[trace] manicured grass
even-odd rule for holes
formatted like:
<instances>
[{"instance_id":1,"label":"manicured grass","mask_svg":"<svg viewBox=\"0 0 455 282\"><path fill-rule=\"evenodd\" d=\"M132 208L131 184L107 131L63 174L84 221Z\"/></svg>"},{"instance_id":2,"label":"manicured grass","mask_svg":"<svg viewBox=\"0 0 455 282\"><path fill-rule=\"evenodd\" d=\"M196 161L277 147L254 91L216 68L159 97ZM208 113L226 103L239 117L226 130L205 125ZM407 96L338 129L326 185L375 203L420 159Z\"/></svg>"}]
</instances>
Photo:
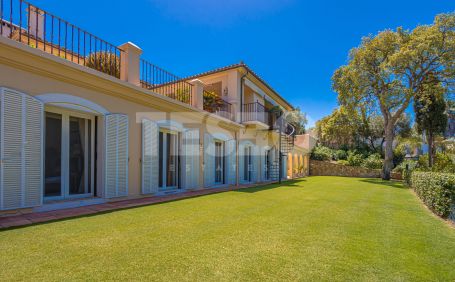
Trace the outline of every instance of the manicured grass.
<instances>
[{"instance_id":1,"label":"manicured grass","mask_svg":"<svg viewBox=\"0 0 455 282\"><path fill-rule=\"evenodd\" d=\"M396 183L387 183L377 180L330 177L311 177L283 184L222 193L167 203L9 230L0 231L0 280L109 280L241 280L372 280L425 281L436 280L455 281L455 230L426 210L411 191Z\"/></svg>"}]
</instances>

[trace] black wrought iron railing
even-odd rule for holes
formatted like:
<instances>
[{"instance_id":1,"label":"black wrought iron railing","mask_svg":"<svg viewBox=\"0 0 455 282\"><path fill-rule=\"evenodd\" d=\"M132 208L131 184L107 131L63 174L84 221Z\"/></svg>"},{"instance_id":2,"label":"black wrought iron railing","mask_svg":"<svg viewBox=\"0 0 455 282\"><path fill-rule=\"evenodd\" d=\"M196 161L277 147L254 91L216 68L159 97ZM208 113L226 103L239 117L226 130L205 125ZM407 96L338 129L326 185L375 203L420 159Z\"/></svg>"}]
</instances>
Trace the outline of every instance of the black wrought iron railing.
<instances>
[{"instance_id":1,"label":"black wrought iron railing","mask_svg":"<svg viewBox=\"0 0 455 282\"><path fill-rule=\"evenodd\" d=\"M218 97L215 93L209 92L204 90L203 97L203 109L208 112L213 113L222 117L232 120L234 119L234 115L232 111L232 104L223 100L222 98Z\"/></svg>"},{"instance_id":2,"label":"black wrought iron railing","mask_svg":"<svg viewBox=\"0 0 455 282\"><path fill-rule=\"evenodd\" d=\"M255 103L248 103L243 105L242 122L257 121L261 122L265 124L268 124L269 120L268 113L263 105L258 102L253 102Z\"/></svg>"},{"instance_id":3,"label":"black wrought iron railing","mask_svg":"<svg viewBox=\"0 0 455 282\"><path fill-rule=\"evenodd\" d=\"M185 81L171 73L153 64L141 59L140 66L140 78L141 86L154 92L171 98L187 104L192 104L192 89L193 85Z\"/></svg>"},{"instance_id":4,"label":"black wrought iron railing","mask_svg":"<svg viewBox=\"0 0 455 282\"><path fill-rule=\"evenodd\" d=\"M23 0L0 0L0 35L41 50L45 52L88 67L118 78L120 78L121 52L119 48L76 26Z\"/></svg>"}]
</instances>

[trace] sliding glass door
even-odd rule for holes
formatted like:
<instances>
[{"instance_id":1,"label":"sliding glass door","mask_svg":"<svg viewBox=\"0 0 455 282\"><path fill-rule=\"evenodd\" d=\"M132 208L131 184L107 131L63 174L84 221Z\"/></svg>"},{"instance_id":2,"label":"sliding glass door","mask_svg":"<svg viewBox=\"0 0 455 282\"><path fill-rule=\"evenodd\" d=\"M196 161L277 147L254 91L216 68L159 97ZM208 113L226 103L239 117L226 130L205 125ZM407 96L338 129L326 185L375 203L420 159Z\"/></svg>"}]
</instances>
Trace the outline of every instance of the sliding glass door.
<instances>
[{"instance_id":1,"label":"sliding glass door","mask_svg":"<svg viewBox=\"0 0 455 282\"><path fill-rule=\"evenodd\" d=\"M94 117L89 115L55 108L50 108L46 110L45 135L45 184L44 195L46 199L60 199L93 196L94 171Z\"/></svg>"},{"instance_id":2,"label":"sliding glass door","mask_svg":"<svg viewBox=\"0 0 455 282\"><path fill-rule=\"evenodd\" d=\"M160 190L174 190L179 188L179 149L179 134L175 132L169 131L160 131L159 134L159 184Z\"/></svg>"}]
</instances>

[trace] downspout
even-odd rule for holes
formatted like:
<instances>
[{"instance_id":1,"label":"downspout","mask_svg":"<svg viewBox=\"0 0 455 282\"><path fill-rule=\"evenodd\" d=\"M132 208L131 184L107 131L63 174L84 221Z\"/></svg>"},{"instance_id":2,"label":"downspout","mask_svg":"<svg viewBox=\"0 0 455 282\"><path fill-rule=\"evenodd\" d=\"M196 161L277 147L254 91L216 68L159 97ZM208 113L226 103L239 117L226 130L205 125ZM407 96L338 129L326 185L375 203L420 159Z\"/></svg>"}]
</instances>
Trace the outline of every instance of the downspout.
<instances>
[{"instance_id":1,"label":"downspout","mask_svg":"<svg viewBox=\"0 0 455 282\"><path fill-rule=\"evenodd\" d=\"M246 73L242 75L242 76L240 80L240 123L244 122L243 121L243 99L244 93L243 89L244 83L244 79L249 73L248 69L247 71L246 69Z\"/></svg>"}]
</instances>

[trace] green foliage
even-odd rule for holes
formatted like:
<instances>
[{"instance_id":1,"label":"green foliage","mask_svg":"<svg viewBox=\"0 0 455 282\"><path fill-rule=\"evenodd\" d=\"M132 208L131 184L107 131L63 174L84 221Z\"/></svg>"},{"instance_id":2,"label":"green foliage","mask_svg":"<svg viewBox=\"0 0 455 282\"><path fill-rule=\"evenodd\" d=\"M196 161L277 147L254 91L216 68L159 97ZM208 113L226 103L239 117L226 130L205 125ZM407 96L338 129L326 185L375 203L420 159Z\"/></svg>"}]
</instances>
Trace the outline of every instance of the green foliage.
<instances>
[{"instance_id":1,"label":"green foliage","mask_svg":"<svg viewBox=\"0 0 455 282\"><path fill-rule=\"evenodd\" d=\"M204 110L213 113L215 112L223 106L223 99L216 94L215 92L211 91L204 91L203 94L203 106Z\"/></svg>"},{"instance_id":2,"label":"green foliage","mask_svg":"<svg viewBox=\"0 0 455 282\"><path fill-rule=\"evenodd\" d=\"M412 186L417 194L428 207L436 214L442 217L446 217L450 214L451 206L455 204L455 174L428 172L422 172L416 171L412 173L411 182Z\"/></svg>"},{"instance_id":3,"label":"green foliage","mask_svg":"<svg viewBox=\"0 0 455 282\"><path fill-rule=\"evenodd\" d=\"M418 169L424 171L442 172L449 173L455 173L455 156L452 154L448 154L440 152L439 152L435 155L433 167L429 167L429 163L428 160L429 156L430 155L426 154L419 156L418 163Z\"/></svg>"},{"instance_id":4,"label":"green foliage","mask_svg":"<svg viewBox=\"0 0 455 282\"><path fill-rule=\"evenodd\" d=\"M333 156L335 160L346 160L348 155L347 152L348 151L343 150L339 149L341 150L337 150L333 151Z\"/></svg>"},{"instance_id":5,"label":"green foliage","mask_svg":"<svg viewBox=\"0 0 455 282\"><path fill-rule=\"evenodd\" d=\"M116 77L119 78L120 76L120 58L116 54L108 52L96 52L89 54L86 58L85 62L85 66Z\"/></svg>"},{"instance_id":6,"label":"green foliage","mask_svg":"<svg viewBox=\"0 0 455 282\"><path fill-rule=\"evenodd\" d=\"M295 128L296 132L297 135L304 134L305 132L305 127L308 121L305 113L302 113L299 107L296 107L294 111L288 112L286 116L286 121L291 124Z\"/></svg>"},{"instance_id":7,"label":"green foliage","mask_svg":"<svg viewBox=\"0 0 455 282\"><path fill-rule=\"evenodd\" d=\"M333 88L338 94L338 99L341 105L351 109L357 109L365 105L372 105L374 110L381 113L384 119L385 139L384 179L390 179L390 172L393 167L393 153L394 129L398 121L415 96L425 83L423 78L431 74L439 81L451 81L455 75L455 64L453 59L455 55L455 13L437 15L432 25L421 25L410 31L399 28L395 31L391 30L383 31L376 35L363 38L361 45L351 50L348 64L339 68L333 76Z\"/></svg>"},{"instance_id":8,"label":"green foliage","mask_svg":"<svg viewBox=\"0 0 455 282\"><path fill-rule=\"evenodd\" d=\"M361 166L364 160L364 158L363 154L358 153L354 151L350 151L349 150L347 159L348 165L353 166Z\"/></svg>"},{"instance_id":9,"label":"green foliage","mask_svg":"<svg viewBox=\"0 0 455 282\"><path fill-rule=\"evenodd\" d=\"M393 169L393 172L401 173L403 180L409 187L410 184L412 172L418 167L418 162L414 160L405 160Z\"/></svg>"},{"instance_id":10,"label":"green foliage","mask_svg":"<svg viewBox=\"0 0 455 282\"><path fill-rule=\"evenodd\" d=\"M314 160L324 161L328 161L332 160L332 155L333 153L331 149L327 147L323 146L318 146L314 147L312 152L311 155L311 159Z\"/></svg>"},{"instance_id":11,"label":"green foliage","mask_svg":"<svg viewBox=\"0 0 455 282\"><path fill-rule=\"evenodd\" d=\"M379 154L372 154L367 157L367 158L363 160L362 165L363 167L371 169L381 169L383 165L383 160Z\"/></svg>"},{"instance_id":12,"label":"green foliage","mask_svg":"<svg viewBox=\"0 0 455 282\"><path fill-rule=\"evenodd\" d=\"M338 159L337 164L344 165L349 165L349 162L346 160L339 160Z\"/></svg>"},{"instance_id":13,"label":"green foliage","mask_svg":"<svg viewBox=\"0 0 455 282\"><path fill-rule=\"evenodd\" d=\"M319 142L325 146L328 146L332 148L338 148L347 147L351 148L355 146L356 140L355 141L356 134L360 120L359 116L355 113L349 112L345 107L341 107L333 111L332 115L327 116L320 120L316 124L316 131L318 136Z\"/></svg>"}]
</instances>

